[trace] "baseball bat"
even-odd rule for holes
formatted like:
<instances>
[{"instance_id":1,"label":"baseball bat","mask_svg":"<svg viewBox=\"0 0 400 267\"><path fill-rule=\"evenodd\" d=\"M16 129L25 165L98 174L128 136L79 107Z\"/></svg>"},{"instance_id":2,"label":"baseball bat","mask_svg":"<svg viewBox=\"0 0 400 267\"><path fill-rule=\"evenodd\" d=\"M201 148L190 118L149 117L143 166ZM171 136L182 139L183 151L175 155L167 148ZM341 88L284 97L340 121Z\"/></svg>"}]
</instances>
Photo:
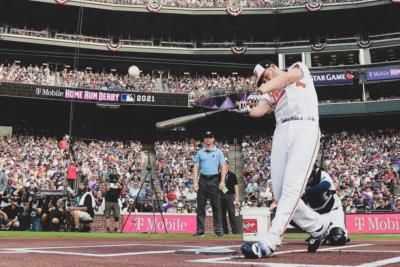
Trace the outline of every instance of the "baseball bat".
<instances>
[{"instance_id":1,"label":"baseball bat","mask_svg":"<svg viewBox=\"0 0 400 267\"><path fill-rule=\"evenodd\" d=\"M167 129L182 125L208 117L215 114L228 110L229 109L221 109L219 110L215 110L201 113L197 114L188 115L174 118L172 119L159 122L156 123L156 128L159 129Z\"/></svg>"}]
</instances>

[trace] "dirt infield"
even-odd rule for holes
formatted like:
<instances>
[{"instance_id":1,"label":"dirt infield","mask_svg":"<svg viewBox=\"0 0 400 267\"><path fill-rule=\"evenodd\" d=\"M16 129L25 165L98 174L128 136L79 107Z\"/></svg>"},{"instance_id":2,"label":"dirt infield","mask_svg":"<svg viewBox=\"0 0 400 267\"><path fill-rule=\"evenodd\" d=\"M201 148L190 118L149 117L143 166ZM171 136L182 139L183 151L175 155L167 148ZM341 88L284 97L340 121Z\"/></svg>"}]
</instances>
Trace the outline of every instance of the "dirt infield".
<instances>
[{"instance_id":1,"label":"dirt infield","mask_svg":"<svg viewBox=\"0 0 400 267\"><path fill-rule=\"evenodd\" d=\"M0 266L24 266L28 267L45 266L105 266L109 267L130 266L216 266L220 265L245 266L285 266L289 267L300 266L400 266L400 244L399 240L387 241L378 241L352 242L343 247L324 246L315 254L306 253L306 245L304 241L297 240L287 240L273 258L254 260L245 259L238 254L237 256L180 254L174 253L178 249L188 249L222 247L237 250L242 242L238 240L204 239L127 239L121 240L99 239L36 239L0 238Z\"/></svg>"}]
</instances>

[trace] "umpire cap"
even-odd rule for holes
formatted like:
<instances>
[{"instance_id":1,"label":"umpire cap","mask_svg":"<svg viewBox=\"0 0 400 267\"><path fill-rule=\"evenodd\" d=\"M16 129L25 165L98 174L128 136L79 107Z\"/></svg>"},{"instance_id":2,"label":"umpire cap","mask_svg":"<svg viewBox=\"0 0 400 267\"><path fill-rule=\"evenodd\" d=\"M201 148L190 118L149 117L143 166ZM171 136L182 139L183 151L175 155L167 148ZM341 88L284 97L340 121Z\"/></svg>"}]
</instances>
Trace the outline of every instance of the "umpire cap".
<instances>
[{"instance_id":1,"label":"umpire cap","mask_svg":"<svg viewBox=\"0 0 400 267\"><path fill-rule=\"evenodd\" d=\"M203 137L206 138L213 138L214 136L214 134L210 131L206 131Z\"/></svg>"},{"instance_id":2,"label":"umpire cap","mask_svg":"<svg viewBox=\"0 0 400 267\"><path fill-rule=\"evenodd\" d=\"M262 78L265 71L268 68L272 65L274 64L275 66L275 63L269 60L263 60L259 62L258 62L255 67L253 71L255 76L256 76L256 81L257 87L260 87L263 83L263 82Z\"/></svg>"}]
</instances>

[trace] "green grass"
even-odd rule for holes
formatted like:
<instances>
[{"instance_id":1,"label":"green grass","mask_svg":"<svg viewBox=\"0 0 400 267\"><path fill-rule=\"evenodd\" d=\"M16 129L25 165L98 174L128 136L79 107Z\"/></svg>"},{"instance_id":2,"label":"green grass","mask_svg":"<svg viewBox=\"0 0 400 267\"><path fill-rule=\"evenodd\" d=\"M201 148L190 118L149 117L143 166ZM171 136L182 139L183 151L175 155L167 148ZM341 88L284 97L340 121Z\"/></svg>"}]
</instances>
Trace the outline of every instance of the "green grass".
<instances>
[{"instance_id":1,"label":"green grass","mask_svg":"<svg viewBox=\"0 0 400 267\"><path fill-rule=\"evenodd\" d=\"M136 234L132 233L126 234L93 233L83 233L47 232L29 232L7 231L0 231L0 238L26 238L49 239L94 239L98 238L107 239L136 239L134 238L153 239L198 239L200 238L195 238L190 234L166 234L162 233L158 234ZM369 240L400 240L400 234L388 235L357 234L353 234L349 237L354 241ZM307 234L301 233L290 233L285 235L285 239L293 240L298 239L302 240L307 238ZM221 239L232 240L242 240L242 235L226 235ZM206 239L217 239L212 233L203 238Z\"/></svg>"}]
</instances>

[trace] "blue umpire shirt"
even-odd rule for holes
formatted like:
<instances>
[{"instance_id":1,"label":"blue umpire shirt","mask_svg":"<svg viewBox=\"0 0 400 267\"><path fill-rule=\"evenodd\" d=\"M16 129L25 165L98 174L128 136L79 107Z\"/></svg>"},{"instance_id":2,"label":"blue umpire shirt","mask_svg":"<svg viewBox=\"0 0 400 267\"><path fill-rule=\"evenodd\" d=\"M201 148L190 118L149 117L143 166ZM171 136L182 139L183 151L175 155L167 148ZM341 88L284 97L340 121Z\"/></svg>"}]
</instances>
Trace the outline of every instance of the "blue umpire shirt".
<instances>
[{"instance_id":1,"label":"blue umpire shirt","mask_svg":"<svg viewBox=\"0 0 400 267\"><path fill-rule=\"evenodd\" d=\"M222 151L214 146L211 150L206 150L206 148L203 148L199 150L196 154L194 158L194 162L200 165L200 173L206 175L213 175L218 174L220 170L219 166L225 163L225 159Z\"/></svg>"}]
</instances>

